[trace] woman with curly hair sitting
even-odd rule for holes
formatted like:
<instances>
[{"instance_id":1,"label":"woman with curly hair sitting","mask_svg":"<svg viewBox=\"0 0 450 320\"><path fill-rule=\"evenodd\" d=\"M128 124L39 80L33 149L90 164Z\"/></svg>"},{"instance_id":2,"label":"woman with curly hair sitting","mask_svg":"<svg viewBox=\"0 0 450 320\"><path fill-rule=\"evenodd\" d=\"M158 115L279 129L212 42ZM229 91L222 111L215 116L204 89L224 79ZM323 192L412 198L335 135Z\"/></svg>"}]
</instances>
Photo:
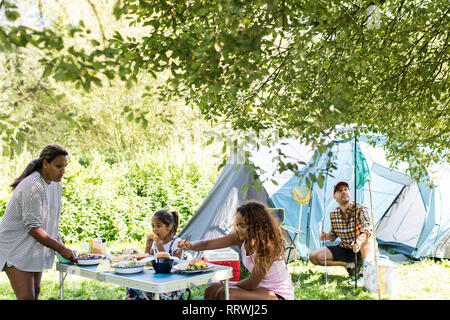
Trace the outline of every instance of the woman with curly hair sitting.
<instances>
[{"instance_id":1,"label":"woman with curly hair sitting","mask_svg":"<svg viewBox=\"0 0 450 320\"><path fill-rule=\"evenodd\" d=\"M202 251L235 246L241 247L242 262L251 274L248 278L235 282L230 282L229 289L229 297L233 300L294 300L294 290L290 276L283 258L285 249L280 227L264 205L256 201L249 201L237 207L234 225L234 232L223 237L209 240L187 241L179 243L184 250ZM224 290L221 283L214 283L205 290L205 299L215 300L224 298Z\"/></svg>"}]
</instances>

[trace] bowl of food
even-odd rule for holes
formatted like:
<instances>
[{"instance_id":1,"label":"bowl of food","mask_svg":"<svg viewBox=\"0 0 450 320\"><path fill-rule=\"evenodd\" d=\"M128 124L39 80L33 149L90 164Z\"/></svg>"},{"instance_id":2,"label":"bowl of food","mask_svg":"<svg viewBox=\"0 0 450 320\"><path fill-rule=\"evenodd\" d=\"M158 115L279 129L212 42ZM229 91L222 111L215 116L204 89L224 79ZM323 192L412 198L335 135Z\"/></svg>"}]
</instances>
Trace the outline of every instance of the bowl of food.
<instances>
[{"instance_id":1,"label":"bowl of food","mask_svg":"<svg viewBox=\"0 0 450 320\"><path fill-rule=\"evenodd\" d=\"M114 269L116 273L125 274L129 274L142 272L144 269L145 264L138 261L121 261L111 265Z\"/></svg>"},{"instance_id":2,"label":"bowl of food","mask_svg":"<svg viewBox=\"0 0 450 320\"><path fill-rule=\"evenodd\" d=\"M100 263L100 262L104 257L103 255L97 254L82 253L77 255L77 264L80 265L96 265Z\"/></svg>"},{"instance_id":3,"label":"bowl of food","mask_svg":"<svg viewBox=\"0 0 450 320\"><path fill-rule=\"evenodd\" d=\"M155 272L156 273L170 273L175 260L168 254L170 253L162 252L158 252L153 260L150 261Z\"/></svg>"}]
</instances>

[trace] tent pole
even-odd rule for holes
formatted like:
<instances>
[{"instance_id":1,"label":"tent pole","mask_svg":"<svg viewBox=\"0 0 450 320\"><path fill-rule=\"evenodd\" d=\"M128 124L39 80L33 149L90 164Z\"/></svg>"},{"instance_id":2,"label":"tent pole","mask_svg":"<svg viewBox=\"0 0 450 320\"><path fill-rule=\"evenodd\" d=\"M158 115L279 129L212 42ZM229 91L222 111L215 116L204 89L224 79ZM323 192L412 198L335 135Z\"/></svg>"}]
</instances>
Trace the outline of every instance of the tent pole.
<instances>
[{"instance_id":1,"label":"tent pole","mask_svg":"<svg viewBox=\"0 0 450 320\"><path fill-rule=\"evenodd\" d=\"M354 209L355 237L355 243L357 240L357 208L356 204L357 198L356 188L357 184L356 180L357 178L357 174L356 155L356 151L357 143L356 132L355 130L354 147L354 201L355 207L354 205ZM357 260L357 253L355 253L355 266L354 270L355 284L355 288L357 288Z\"/></svg>"},{"instance_id":2,"label":"tent pole","mask_svg":"<svg viewBox=\"0 0 450 320\"><path fill-rule=\"evenodd\" d=\"M324 193L323 202L323 208L326 208L326 199L325 197L327 189L327 185L329 173L329 169L327 168L325 181L324 182L324 190L323 195ZM326 291L328 287L327 270L327 266L326 253L324 249L325 272L325 277ZM323 209L323 216L321 226L322 231L324 231L325 209L324 211ZM326 240L322 241L322 246L325 247L326 247ZM328 157L328 160L330 160L330 157Z\"/></svg>"},{"instance_id":3,"label":"tent pole","mask_svg":"<svg viewBox=\"0 0 450 320\"><path fill-rule=\"evenodd\" d=\"M381 300L380 285L379 273L377 261L377 254L376 237L375 233L373 212L372 199L371 186L370 181L368 182L369 186L370 205L371 207L371 217L373 238L374 252L375 271L376 281L376 289L378 296L379 300Z\"/></svg>"}]
</instances>

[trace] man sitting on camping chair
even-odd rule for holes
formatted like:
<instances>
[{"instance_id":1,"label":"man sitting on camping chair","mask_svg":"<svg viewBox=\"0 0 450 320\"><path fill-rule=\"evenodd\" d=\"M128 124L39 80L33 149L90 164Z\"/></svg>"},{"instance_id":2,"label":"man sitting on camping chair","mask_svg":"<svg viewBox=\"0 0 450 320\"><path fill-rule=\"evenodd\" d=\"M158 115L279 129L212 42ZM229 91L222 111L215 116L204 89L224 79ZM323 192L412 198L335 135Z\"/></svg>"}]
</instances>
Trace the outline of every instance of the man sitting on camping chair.
<instances>
[{"instance_id":1,"label":"man sitting on camping chair","mask_svg":"<svg viewBox=\"0 0 450 320\"><path fill-rule=\"evenodd\" d=\"M355 253L357 253L357 259L356 272L358 276L364 259L373 257L374 246L373 241L371 224L367 208L364 206L350 201L350 191L347 183L342 181L335 185L333 192L334 199L338 202L338 207L330 212L331 230L329 233L321 232L320 241L333 241L337 238L341 239L340 244L333 246L326 246L311 252L309 256L310 261L315 265L330 266L342 266L346 268L350 276L355 276ZM355 204L356 206L356 242L355 239Z\"/></svg>"}]
</instances>

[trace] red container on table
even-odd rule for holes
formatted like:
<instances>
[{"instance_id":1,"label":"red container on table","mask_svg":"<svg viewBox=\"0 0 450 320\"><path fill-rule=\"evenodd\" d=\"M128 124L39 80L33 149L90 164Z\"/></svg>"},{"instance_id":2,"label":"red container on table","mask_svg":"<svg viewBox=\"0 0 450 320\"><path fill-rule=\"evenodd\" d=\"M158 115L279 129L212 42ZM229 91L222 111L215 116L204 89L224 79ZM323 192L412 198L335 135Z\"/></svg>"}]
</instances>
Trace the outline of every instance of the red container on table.
<instances>
[{"instance_id":1,"label":"red container on table","mask_svg":"<svg viewBox=\"0 0 450 320\"><path fill-rule=\"evenodd\" d=\"M233 276L229 281L239 281L240 277L240 265L239 254L235 251L229 248L210 250L204 251L203 261L218 265L228 266L233 268Z\"/></svg>"}]
</instances>

